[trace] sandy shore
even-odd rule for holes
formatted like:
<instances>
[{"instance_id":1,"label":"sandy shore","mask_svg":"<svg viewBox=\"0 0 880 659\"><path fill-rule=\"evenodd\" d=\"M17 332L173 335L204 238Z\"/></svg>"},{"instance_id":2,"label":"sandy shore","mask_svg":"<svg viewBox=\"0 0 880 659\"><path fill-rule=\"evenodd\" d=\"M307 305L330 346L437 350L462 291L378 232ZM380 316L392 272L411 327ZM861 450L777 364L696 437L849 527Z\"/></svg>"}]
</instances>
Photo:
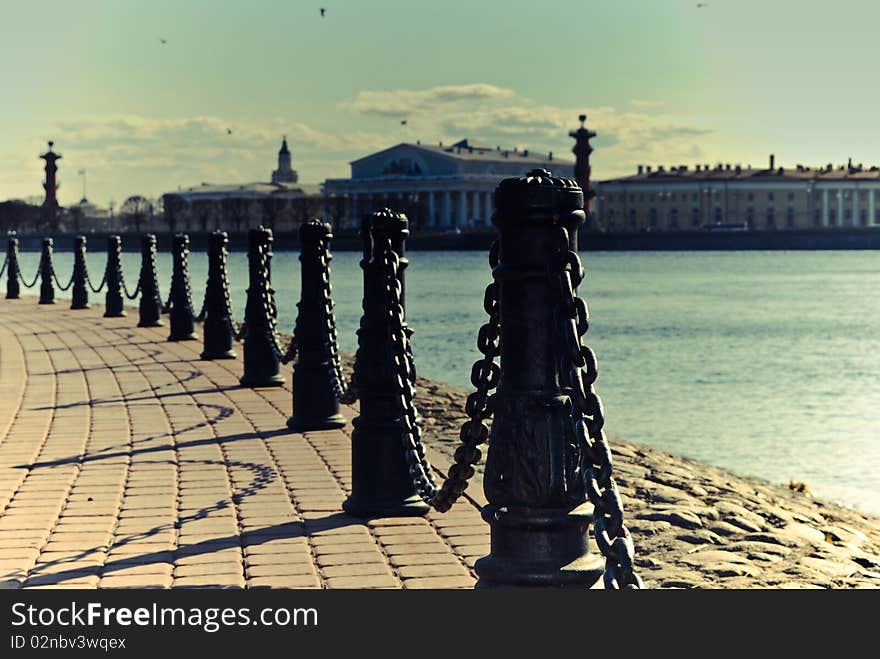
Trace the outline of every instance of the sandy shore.
<instances>
[{"instance_id":1,"label":"sandy shore","mask_svg":"<svg viewBox=\"0 0 880 659\"><path fill-rule=\"evenodd\" d=\"M880 518L867 515L764 480L734 474L729 471L655 449L614 438L610 439L615 459L614 474L624 501L626 521L636 544L636 563L647 586L655 588L880 588ZM450 457L457 443L467 392L420 377L417 403L424 418L425 442ZM478 500L482 498L482 483L474 483L466 494Z\"/></svg>"}]
</instances>

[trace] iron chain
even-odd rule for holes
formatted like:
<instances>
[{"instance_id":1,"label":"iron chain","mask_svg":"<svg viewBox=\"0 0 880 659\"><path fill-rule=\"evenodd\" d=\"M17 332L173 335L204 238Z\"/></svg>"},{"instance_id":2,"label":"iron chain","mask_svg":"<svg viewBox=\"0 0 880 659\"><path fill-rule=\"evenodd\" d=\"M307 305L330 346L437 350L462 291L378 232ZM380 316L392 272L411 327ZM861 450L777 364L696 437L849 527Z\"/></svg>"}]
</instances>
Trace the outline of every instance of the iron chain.
<instances>
[{"instance_id":1,"label":"iron chain","mask_svg":"<svg viewBox=\"0 0 880 659\"><path fill-rule=\"evenodd\" d=\"M585 276L579 256L569 248L569 233L564 227L560 227L556 236L558 242L555 276L558 286L559 298L557 327L562 348L560 352L560 373L563 386L571 396L573 417L574 436L586 459L583 465L583 474L587 495L594 508L594 536L598 547L605 559L604 584L607 589L639 589L644 585L633 566L634 548L631 535L624 523L622 500L616 483L612 475L612 455L604 430L604 415L601 400L593 386L597 377L597 362L592 350L581 343L589 325L589 314L585 303L577 296L576 289Z\"/></svg>"},{"instance_id":2,"label":"iron chain","mask_svg":"<svg viewBox=\"0 0 880 659\"><path fill-rule=\"evenodd\" d=\"M409 341L409 333L400 299L401 287L398 275L399 259L389 242L385 245L383 264L385 271L386 311L389 322L389 333L393 348L393 364L401 414L400 421L403 431L403 444L412 482L420 497L441 513L448 511L466 489L482 454L478 446L488 441L489 429L486 422L492 411L491 390L497 387L500 370L494 359L500 354L500 311L498 305L497 285L493 283L487 286L484 305L490 320L481 327L478 338L478 349L485 355L473 365L470 380L477 390L468 397L465 409L470 419L464 423L460 432L461 443L454 453L453 461L441 486L436 485L431 472L431 466L425 456L417 410L413 401L415 392L415 371ZM490 265L497 265L498 249L496 242L490 253Z\"/></svg>"}]
</instances>

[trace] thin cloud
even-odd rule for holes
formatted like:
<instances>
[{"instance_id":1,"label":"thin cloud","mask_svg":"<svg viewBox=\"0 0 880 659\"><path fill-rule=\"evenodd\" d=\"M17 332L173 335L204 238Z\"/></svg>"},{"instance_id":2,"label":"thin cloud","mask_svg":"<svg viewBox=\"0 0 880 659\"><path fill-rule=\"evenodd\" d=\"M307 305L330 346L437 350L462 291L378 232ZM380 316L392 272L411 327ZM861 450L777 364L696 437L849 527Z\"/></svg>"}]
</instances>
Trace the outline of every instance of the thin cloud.
<instances>
[{"instance_id":1,"label":"thin cloud","mask_svg":"<svg viewBox=\"0 0 880 659\"><path fill-rule=\"evenodd\" d=\"M402 118L412 114L446 105L512 98L515 94L514 90L484 83L474 83L472 84L439 86L421 90L410 90L404 89L388 91L378 91L366 90L360 91L348 102L343 104L343 108L360 114L396 118Z\"/></svg>"}]
</instances>

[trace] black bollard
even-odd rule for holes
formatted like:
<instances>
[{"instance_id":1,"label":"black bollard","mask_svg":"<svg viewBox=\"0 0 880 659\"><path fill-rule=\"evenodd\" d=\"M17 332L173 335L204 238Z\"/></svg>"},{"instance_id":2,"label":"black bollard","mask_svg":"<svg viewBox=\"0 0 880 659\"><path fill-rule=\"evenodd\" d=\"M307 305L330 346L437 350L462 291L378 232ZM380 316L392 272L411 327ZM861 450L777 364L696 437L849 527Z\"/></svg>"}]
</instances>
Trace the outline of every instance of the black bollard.
<instances>
[{"instance_id":1,"label":"black bollard","mask_svg":"<svg viewBox=\"0 0 880 659\"><path fill-rule=\"evenodd\" d=\"M271 264L273 236L270 229L261 227L249 230L248 239L249 282L245 312L243 351L244 373L240 380L240 385L252 387L282 386L285 380L280 373L281 355L276 344L274 291L271 287Z\"/></svg>"},{"instance_id":2,"label":"black bollard","mask_svg":"<svg viewBox=\"0 0 880 659\"><path fill-rule=\"evenodd\" d=\"M576 231L584 219L582 190L572 180L552 177L546 170L534 170L523 178L502 180L495 193L496 215L492 218L499 231L500 262L493 269L500 312L501 373L493 403L494 415L484 476L484 489L488 502L481 514L491 527L491 554L477 561L478 587L513 586L571 587L588 588L595 584L603 573L601 556L588 552L588 531L594 511L587 498L588 440L578 435L576 428L580 416L573 413L575 393L569 385L575 372L579 387L584 387L577 362L584 363L578 328L586 331L586 306L582 318L575 313L574 291L582 276L574 271ZM568 320L569 309L576 319Z\"/></svg>"},{"instance_id":3,"label":"black bollard","mask_svg":"<svg viewBox=\"0 0 880 659\"><path fill-rule=\"evenodd\" d=\"M293 414L286 423L291 430L300 431L339 428L346 424L346 419L340 414L338 397L341 385L338 379L336 337L332 330L335 326L329 276L331 226L316 220L303 223L300 227L301 295L294 334L297 356L293 369L292 395L293 401Z\"/></svg>"},{"instance_id":4,"label":"black bollard","mask_svg":"<svg viewBox=\"0 0 880 659\"><path fill-rule=\"evenodd\" d=\"M6 299L20 299L20 269L18 261L19 238L15 237L9 237L7 249L7 272Z\"/></svg>"},{"instance_id":5,"label":"black bollard","mask_svg":"<svg viewBox=\"0 0 880 659\"><path fill-rule=\"evenodd\" d=\"M86 262L86 240L85 236L80 235L75 237L74 250L74 258L71 301L70 309L85 309L89 308L88 294L86 276L87 271Z\"/></svg>"},{"instance_id":6,"label":"black bollard","mask_svg":"<svg viewBox=\"0 0 880 659\"><path fill-rule=\"evenodd\" d=\"M364 218L361 231L364 242L364 257L361 262L364 282L363 314L358 332L358 349L354 377L358 385L361 412L353 421L352 446L352 493L342 506L348 513L361 517L408 516L425 514L429 508L417 491L412 479L404 447L399 396L393 350L390 338L390 320L386 311L385 266L383 259L386 243L390 240L395 253L402 257L408 229L408 221L405 215L384 209ZM403 267L398 269L398 279L403 292ZM401 306L404 299L401 291Z\"/></svg>"},{"instance_id":7,"label":"black bollard","mask_svg":"<svg viewBox=\"0 0 880 659\"><path fill-rule=\"evenodd\" d=\"M107 261L105 275L107 290L105 297L105 310L104 317L125 317L123 293L123 278L121 260L121 237L117 235L109 235L107 245Z\"/></svg>"},{"instance_id":8,"label":"black bollard","mask_svg":"<svg viewBox=\"0 0 880 659\"><path fill-rule=\"evenodd\" d=\"M40 291L39 304L55 304L55 294L53 278L54 272L52 260L52 256L54 249L54 239L45 237L42 241L41 256L39 268L40 278Z\"/></svg>"},{"instance_id":9,"label":"black bollard","mask_svg":"<svg viewBox=\"0 0 880 659\"><path fill-rule=\"evenodd\" d=\"M142 237L141 244L141 267L139 278L141 297L139 305L139 318L138 327L158 327L164 324L161 318L163 305L159 289L156 261L156 236L152 234L147 234Z\"/></svg>"},{"instance_id":10,"label":"black bollard","mask_svg":"<svg viewBox=\"0 0 880 659\"><path fill-rule=\"evenodd\" d=\"M185 234L175 234L173 242L173 269L169 300L170 300L169 308L170 330L168 341L197 340L198 337L194 330L194 324L195 316L192 305L191 289L188 269L189 237Z\"/></svg>"},{"instance_id":11,"label":"black bollard","mask_svg":"<svg viewBox=\"0 0 880 659\"><path fill-rule=\"evenodd\" d=\"M235 334L229 296L229 287L227 266L228 246L228 234L222 231L215 231L209 236L208 255L209 265L205 297L203 330L204 336L204 349L200 357L205 360L224 359L233 359L238 356L233 349Z\"/></svg>"}]
</instances>

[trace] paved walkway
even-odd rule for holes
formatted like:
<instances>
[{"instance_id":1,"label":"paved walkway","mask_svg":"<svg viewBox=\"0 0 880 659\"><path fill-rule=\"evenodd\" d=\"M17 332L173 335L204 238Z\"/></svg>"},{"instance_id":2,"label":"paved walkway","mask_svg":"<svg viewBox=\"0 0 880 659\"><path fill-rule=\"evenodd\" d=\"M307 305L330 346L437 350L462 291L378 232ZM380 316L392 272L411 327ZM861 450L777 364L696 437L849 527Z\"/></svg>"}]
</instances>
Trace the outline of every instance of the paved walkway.
<instances>
[{"instance_id":1,"label":"paved walkway","mask_svg":"<svg viewBox=\"0 0 880 659\"><path fill-rule=\"evenodd\" d=\"M430 513L426 518L378 519L365 523L344 513L340 506L350 490L350 425L342 430L291 434L284 425L291 411L290 377L284 388L252 389L238 387L242 361L200 362L201 342L167 343L168 328L138 328L136 311L125 318L103 319L100 305L83 311L69 311L66 301L40 306L32 296L0 304L0 588L64 587L375 588L469 588L474 585L473 562L488 551L488 530L474 501L463 499L447 514ZM445 467L448 459L429 448L433 464ZM353 419L357 410L343 406L343 415ZM468 491L483 491L476 482Z\"/></svg>"}]
</instances>

